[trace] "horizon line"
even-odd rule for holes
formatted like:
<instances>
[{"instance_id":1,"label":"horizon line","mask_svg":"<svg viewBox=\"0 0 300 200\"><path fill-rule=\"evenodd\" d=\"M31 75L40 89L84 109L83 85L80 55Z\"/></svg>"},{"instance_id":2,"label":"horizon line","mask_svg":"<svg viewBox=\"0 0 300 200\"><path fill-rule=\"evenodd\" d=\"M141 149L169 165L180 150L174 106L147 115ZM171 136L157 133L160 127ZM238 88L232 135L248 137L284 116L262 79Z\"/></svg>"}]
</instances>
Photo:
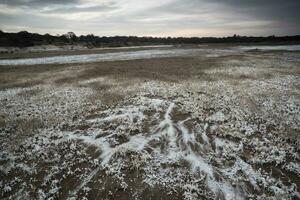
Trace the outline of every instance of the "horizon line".
<instances>
[{"instance_id":1,"label":"horizon line","mask_svg":"<svg viewBox=\"0 0 300 200\"><path fill-rule=\"evenodd\" d=\"M236 34L224 36L157 36L145 35L141 36L135 35L114 35L110 36L104 35L100 36L93 33L83 34L77 35L76 32L72 31L69 31L65 33L61 34L57 33L57 34L46 33L32 32L26 30L22 30L14 32L7 31L0 29L3 33L10 33L14 34L22 32L27 32L27 33L43 35L47 35L47 34L52 36L57 37L65 35L69 33L73 33L77 36L75 37L83 36L92 35L96 37L137 37L144 38L142 37L161 38L221 38L240 37L252 37L257 38L280 37L295 37L300 36L300 32L299 34L291 35L277 35L273 34L266 36L260 36L246 35L242 35Z\"/></svg>"}]
</instances>

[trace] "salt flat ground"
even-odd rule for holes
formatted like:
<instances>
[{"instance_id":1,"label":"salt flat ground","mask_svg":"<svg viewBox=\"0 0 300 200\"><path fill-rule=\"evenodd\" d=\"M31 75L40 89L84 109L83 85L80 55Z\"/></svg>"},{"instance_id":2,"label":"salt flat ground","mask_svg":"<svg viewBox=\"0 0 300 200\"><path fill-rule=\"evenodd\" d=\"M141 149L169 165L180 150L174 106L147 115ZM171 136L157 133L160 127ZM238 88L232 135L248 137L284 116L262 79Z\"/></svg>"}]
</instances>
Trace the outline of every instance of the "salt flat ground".
<instances>
[{"instance_id":1,"label":"salt flat ground","mask_svg":"<svg viewBox=\"0 0 300 200\"><path fill-rule=\"evenodd\" d=\"M121 58L110 54L110 59L90 60L86 63L77 58L74 63L44 62L42 58L29 64L25 62L3 61L0 70L0 199L7 199L259 199L299 199L300 175L299 155L300 145L300 52L279 50L251 51L207 46L206 51L199 49L185 53L163 53L164 56L149 56L127 59L119 52ZM173 52L183 52L178 48L173 47Z\"/></svg>"}]
</instances>

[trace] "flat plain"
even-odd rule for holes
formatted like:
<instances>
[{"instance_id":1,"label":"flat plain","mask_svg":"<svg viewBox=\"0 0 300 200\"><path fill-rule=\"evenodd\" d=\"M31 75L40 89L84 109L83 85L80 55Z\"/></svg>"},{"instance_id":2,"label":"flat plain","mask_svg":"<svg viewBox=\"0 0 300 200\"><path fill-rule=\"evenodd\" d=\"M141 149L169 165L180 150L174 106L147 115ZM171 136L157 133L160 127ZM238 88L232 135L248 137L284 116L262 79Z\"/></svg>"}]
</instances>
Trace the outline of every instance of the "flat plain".
<instances>
[{"instance_id":1,"label":"flat plain","mask_svg":"<svg viewBox=\"0 0 300 200\"><path fill-rule=\"evenodd\" d=\"M9 54L1 55L0 63L11 63L0 65L0 199L7 199L264 199L299 199L300 175L300 135L300 50L288 51L284 49L250 50L228 45L185 47L148 48L124 50L106 50L71 52L49 52ZM63 56L78 54L85 57L72 57L71 62ZM23 60L13 65L17 58L30 60ZM80 62L81 58L87 59L89 62ZM43 63L50 55L52 60ZM100 53L101 59L93 60ZM30 61L28 65L20 64ZM56 58L65 60L60 62Z\"/></svg>"}]
</instances>

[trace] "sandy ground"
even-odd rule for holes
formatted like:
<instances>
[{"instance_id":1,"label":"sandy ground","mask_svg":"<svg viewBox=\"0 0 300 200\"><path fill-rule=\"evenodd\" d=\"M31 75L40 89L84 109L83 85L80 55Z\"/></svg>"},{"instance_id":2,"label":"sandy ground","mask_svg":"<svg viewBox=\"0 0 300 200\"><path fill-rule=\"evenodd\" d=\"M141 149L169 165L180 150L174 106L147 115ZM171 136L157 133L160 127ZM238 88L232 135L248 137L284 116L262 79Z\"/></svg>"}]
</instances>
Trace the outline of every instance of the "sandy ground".
<instances>
[{"instance_id":1,"label":"sandy ground","mask_svg":"<svg viewBox=\"0 0 300 200\"><path fill-rule=\"evenodd\" d=\"M299 157L300 143L300 53L279 51L261 52L256 51L210 57L198 55L194 56L170 58L160 58L92 63L24 66L0 66L0 199L7 199L299 199L300 175Z\"/></svg>"}]
</instances>

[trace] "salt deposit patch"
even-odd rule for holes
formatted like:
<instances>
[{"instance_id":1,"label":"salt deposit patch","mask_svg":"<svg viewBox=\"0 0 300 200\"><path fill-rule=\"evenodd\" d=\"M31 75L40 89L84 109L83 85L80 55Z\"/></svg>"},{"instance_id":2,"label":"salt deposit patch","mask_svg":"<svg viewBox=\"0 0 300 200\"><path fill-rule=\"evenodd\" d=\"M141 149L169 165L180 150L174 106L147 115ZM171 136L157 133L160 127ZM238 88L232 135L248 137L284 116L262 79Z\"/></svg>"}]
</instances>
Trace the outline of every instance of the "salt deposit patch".
<instances>
[{"instance_id":1,"label":"salt deposit patch","mask_svg":"<svg viewBox=\"0 0 300 200\"><path fill-rule=\"evenodd\" d=\"M80 87L62 85L58 86L42 85L21 89L10 88L0 91L1 115L6 121L1 121L5 128L1 129L0 158L0 170L1 174L0 193L2 198L45 199L68 198L91 199L95 196L111 195L106 198L117 198L120 193L128 195L128 199L144 199L151 195L160 194L175 199L205 199L209 198L232 199L262 199L279 197L283 199L299 199L299 143L297 135L299 131L299 79L297 73L274 73L266 79L260 78L259 73L278 71L279 64L276 59L268 57L267 62L255 57L255 60L224 60L219 67L204 71L208 74L225 73L237 77L245 70L245 74L253 75L252 79L234 80L221 78L213 81L194 79L171 82L154 80L132 84L128 87L121 87L114 90L127 94L125 98L112 105L105 105L98 99L91 98L96 92L87 86L94 82L106 83L115 87L117 81L109 77L94 78L79 82ZM29 134L25 131L21 134L16 132L18 125L31 118L40 117L47 125L36 129L34 133ZM282 60L284 70L289 70L295 63ZM37 89L41 90L35 95L22 95L26 92ZM21 141L14 140L14 135L25 136ZM227 72L225 67L232 67ZM57 123L50 123L53 119Z\"/></svg>"},{"instance_id":2,"label":"salt deposit patch","mask_svg":"<svg viewBox=\"0 0 300 200\"><path fill-rule=\"evenodd\" d=\"M143 59L160 58L169 57L192 56L199 55L216 57L231 54L232 50L222 50L217 49L213 50L209 49L163 49L159 50L147 50L133 51L113 53L91 54L81 55L77 55L59 56L39 58L15 59L4 59L0 60L0 65L27 65L50 64L54 64L75 63L84 63L106 61L126 60Z\"/></svg>"}]
</instances>

